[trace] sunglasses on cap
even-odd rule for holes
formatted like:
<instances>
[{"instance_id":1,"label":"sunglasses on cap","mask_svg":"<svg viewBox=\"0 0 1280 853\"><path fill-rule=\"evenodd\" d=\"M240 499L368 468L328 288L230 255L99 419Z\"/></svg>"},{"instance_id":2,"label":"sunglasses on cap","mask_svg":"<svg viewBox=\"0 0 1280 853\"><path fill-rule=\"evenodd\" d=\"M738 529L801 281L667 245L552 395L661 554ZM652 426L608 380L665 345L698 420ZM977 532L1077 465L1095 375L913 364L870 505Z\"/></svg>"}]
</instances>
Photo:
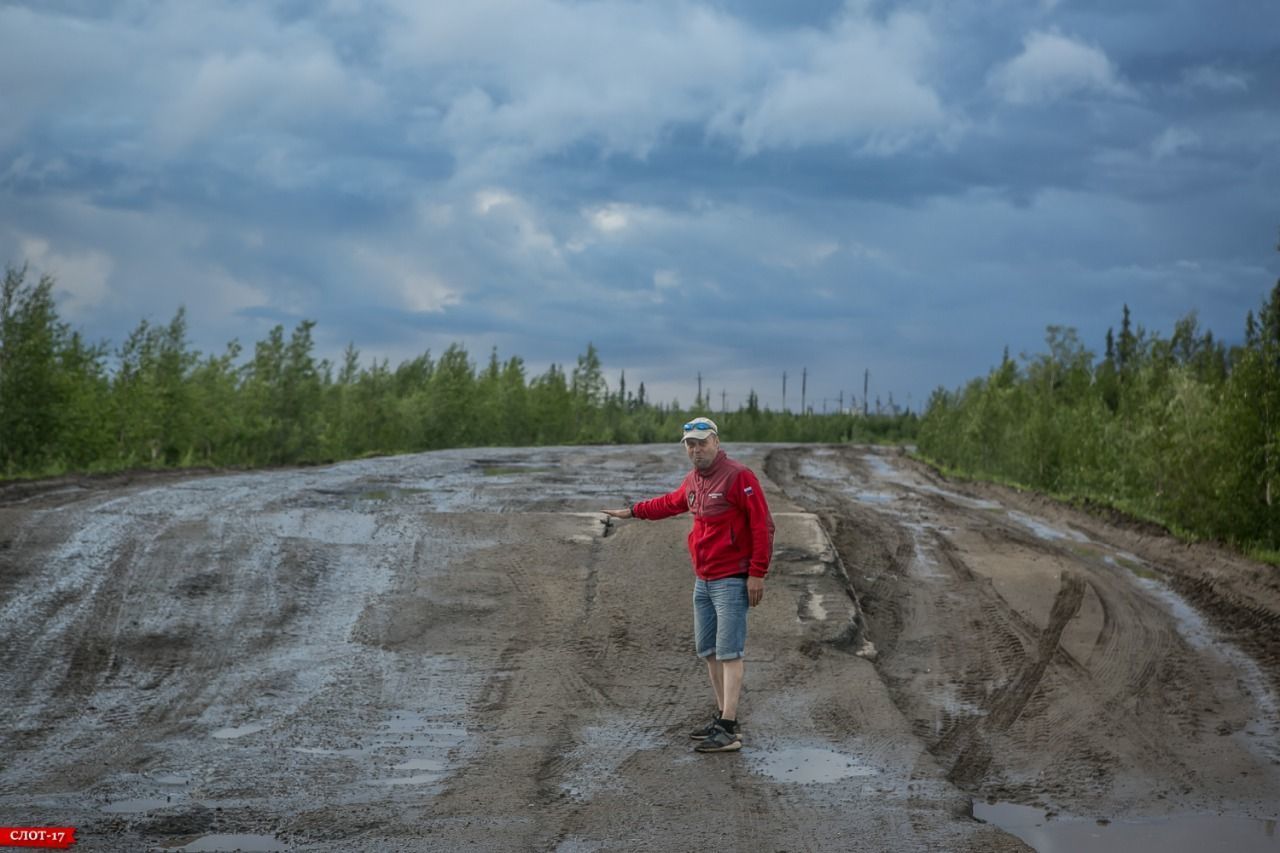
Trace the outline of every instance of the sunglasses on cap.
<instances>
[{"instance_id":1,"label":"sunglasses on cap","mask_svg":"<svg viewBox=\"0 0 1280 853\"><path fill-rule=\"evenodd\" d=\"M690 422L683 425L684 432L688 432L696 430L701 431L713 431L711 425L704 422Z\"/></svg>"}]
</instances>

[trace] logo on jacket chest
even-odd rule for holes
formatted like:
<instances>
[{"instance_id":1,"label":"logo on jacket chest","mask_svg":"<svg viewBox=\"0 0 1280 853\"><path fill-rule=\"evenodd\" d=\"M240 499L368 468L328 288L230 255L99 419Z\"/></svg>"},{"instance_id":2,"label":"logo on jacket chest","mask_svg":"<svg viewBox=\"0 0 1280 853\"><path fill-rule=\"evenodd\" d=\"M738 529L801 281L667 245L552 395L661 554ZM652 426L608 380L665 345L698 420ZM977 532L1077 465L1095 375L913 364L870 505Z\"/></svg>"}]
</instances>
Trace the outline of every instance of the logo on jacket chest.
<instances>
[{"instance_id":1,"label":"logo on jacket chest","mask_svg":"<svg viewBox=\"0 0 1280 853\"><path fill-rule=\"evenodd\" d=\"M719 511L726 504L725 491L709 491L700 494L695 488L688 491L687 499L690 509L696 513L702 514L708 511Z\"/></svg>"}]
</instances>

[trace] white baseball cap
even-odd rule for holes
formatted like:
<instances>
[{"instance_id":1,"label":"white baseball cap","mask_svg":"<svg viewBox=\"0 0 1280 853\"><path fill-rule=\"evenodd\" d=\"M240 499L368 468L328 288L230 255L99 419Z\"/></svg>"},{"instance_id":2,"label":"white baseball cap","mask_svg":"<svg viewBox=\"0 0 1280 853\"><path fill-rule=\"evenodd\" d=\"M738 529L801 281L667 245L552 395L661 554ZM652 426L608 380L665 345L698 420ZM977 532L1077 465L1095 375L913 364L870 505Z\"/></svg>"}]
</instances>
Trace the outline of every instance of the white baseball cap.
<instances>
[{"instance_id":1,"label":"white baseball cap","mask_svg":"<svg viewBox=\"0 0 1280 853\"><path fill-rule=\"evenodd\" d=\"M688 439L703 441L713 435L718 435L718 429L715 422L705 417L697 417L683 425L680 439L681 443Z\"/></svg>"}]
</instances>

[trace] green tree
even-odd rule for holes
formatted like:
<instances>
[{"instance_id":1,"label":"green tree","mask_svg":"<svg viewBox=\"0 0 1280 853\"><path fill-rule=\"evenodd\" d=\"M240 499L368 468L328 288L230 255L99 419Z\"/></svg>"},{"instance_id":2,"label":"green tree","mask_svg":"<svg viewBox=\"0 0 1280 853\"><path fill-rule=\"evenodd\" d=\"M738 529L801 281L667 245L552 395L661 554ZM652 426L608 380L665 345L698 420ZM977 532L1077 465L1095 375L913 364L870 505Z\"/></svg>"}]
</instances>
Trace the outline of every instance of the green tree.
<instances>
[{"instance_id":1,"label":"green tree","mask_svg":"<svg viewBox=\"0 0 1280 853\"><path fill-rule=\"evenodd\" d=\"M426 395L422 400L426 446L433 448L468 446L481 443L482 433L472 414L476 396L476 381L473 366L465 349L460 343L453 343L441 356L429 381Z\"/></svg>"},{"instance_id":2,"label":"green tree","mask_svg":"<svg viewBox=\"0 0 1280 853\"><path fill-rule=\"evenodd\" d=\"M26 281L26 266L6 269L0 296L0 464L6 474L43 469L58 462L65 455L63 421L71 383L65 372L70 363L61 362L60 357L67 348L70 337L68 327L59 319L52 295L54 279L43 274L34 286ZM76 338L76 368L92 372L96 356Z\"/></svg>"}]
</instances>

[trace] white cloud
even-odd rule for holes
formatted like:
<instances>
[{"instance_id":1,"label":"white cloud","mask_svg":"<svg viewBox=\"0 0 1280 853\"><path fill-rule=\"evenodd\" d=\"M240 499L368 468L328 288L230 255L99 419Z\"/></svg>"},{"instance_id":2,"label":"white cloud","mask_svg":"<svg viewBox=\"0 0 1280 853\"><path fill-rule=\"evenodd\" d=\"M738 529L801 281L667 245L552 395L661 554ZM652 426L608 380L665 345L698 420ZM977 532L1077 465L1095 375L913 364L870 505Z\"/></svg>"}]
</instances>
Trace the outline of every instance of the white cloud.
<instances>
[{"instance_id":1,"label":"white cloud","mask_svg":"<svg viewBox=\"0 0 1280 853\"><path fill-rule=\"evenodd\" d=\"M392 0L400 21L389 31L385 61L408 78L421 80L420 96L440 108L440 137L469 161L499 152L513 159L541 156L583 139L599 145L606 151L644 157L672 122L702 121L723 87L748 71L747 34L735 19L701 7L624 2L570 3L559 0L495 0L454 5ZM429 126L433 115L426 111L422 118Z\"/></svg>"},{"instance_id":2,"label":"white cloud","mask_svg":"<svg viewBox=\"0 0 1280 853\"><path fill-rule=\"evenodd\" d=\"M275 300L260 289L238 278L223 270L215 270L208 273L207 286L192 288L182 295L184 301L192 311L205 318L212 311L219 317L230 317L245 309L272 305Z\"/></svg>"},{"instance_id":3,"label":"white cloud","mask_svg":"<svg viewBox=\"0 0 1280 853\"><path fill-rule=\"evenodd\" d=\"M497 207L516 204L516 198L506 191L489 189L480 191L475 194L474 201L475 211L482 216L487 214Z\"/></svg>"},{"instance_id":4,"label":"white cloud","mask_svg":"<svg viewBox=\"0 0 1280 853\"><path fill-rule=\"evenodd\" d=\"M460 303L460 294L432 270L421 259L379 247L367 245L356 245L351 252L358 265L367 273L367 281L377 283L397 299L398 306L415 313L440 313L450 306Z\"/></svg>"},{"instance_id":5,"label":"white cloud","mask_svg":"<svg viewBox=\"0 0 1280 853\"><path fill-rule=\"evenodd\" d=\"M1023 51L1016 57L994 70L988 78L988 85L1003 99L1014 104L1028 104L1051 101L1079 93L1090 93L1119 98L1133 98L1136 94L1130 86L1121 80L1114 66L1102 50L1052 32L1033 32L1025 37Z\"/></svg>"},{"instance_id":6,"label":"white cloud","mask_svg":"<svg viewBox=\"0 0 1280 853\"><path fill-rule=\"evenodd\" d=\"M619 232L626 229L631 222L626 205L610 204L596 209L590 212L589 217L592 224L598 231L605 233Z\"/></svg>"},{"instance_id":7,"label":"white cloud","mask_svg":"<svg viewBox=\"0 0 1280 853\"><path fill-rule=\"evenodd\" d=\"M19 155L13 159L8 167L0 176L0 181L7 182L11 181L40 183L47 179L65 176L69 171L65 160L56 156L45 160L28 153Z\"/></svg>"},{"instance_id":8,"label":"white cloud","mask_svg":"<svg viewBox=\"0 0 1280 853\"><path fill-rule=\"evenodd\" d=\"M723 112L712 122L714 128L735 130L747 154L766 148L792 148L814 144L850 144L870 152L891 153L924 133L942 131L948 119L938 96L923 79L936 48L927 20L917 15L899 14L883 25L866 18L847 17L831 33L818 36L796 66L783 68L766 83L761 93L748 92L743 96L750 102L738 105L739 117Z\"/></svg>"},{"instance_id":9,"label":"white cloud","mask_svg":"<svg viewBox=\"0 0 1280 853\"><path fill-rule=\"evenodd\" d=\"M1247 91L1250 85L1250 78L1246 74L1227 71L1211 65L1204 65L1184 70L1182 77L1183 86L1188 89L1205 91L1222 94Z\"/></svg>"},{"instance_id":10,"label":"white cloud","mask_svg":"<svg viewBox=\"0 0 1280 853\"><path fill-rule=\"evenodd\" d=\"M890 152L920 136L943 131L949 122L939 97L928 82L938 51L928 20L916 14L895 14L883 22L853 3L830 30L759 31L727 13L686 3L650 4L608 0L588 4L541 0L431 4L394 0L401 22L389 34L387 64L423 82L421 96L435 108L421 111L414 138L430 140L432 123L438 123L438 137L466 163L481 161L510 167L585 141L609 155L619 153L643 159L677 127L702 127L714 138L729 140L748 155L767 149L838 143L869 151Z\"/></svg>"},{"instance_id":11,"label":"white cloud","mask_svg":"<svg viewBox=\"0 0 1280 853\"><path fill-rule=\"evenodd\" d=\"M1193 131L1180 127L1169 127L1154 140L1151 147L1153 157L1158 160L1175 156L1182 151L1199 147L1201 143L1200 136Z\"/></svg>"},{"instance_id":12,"label":"white cloud","mask_svg":"<svg viewBox=\"0 0 1280 853\"><path fill-rule=\"evenodd\" d=\"M765 263L794 270L802 270L818 266L834 255L842 248L837 241L822 238L814 239L808 235L792 234L772 248L762 259Z\"/></svg>"},{"instance_id":13,"label":"white cloud","mask_svg":"<svg viewBox=\"0 0 1280 853\"><path fill-rule=\"evenodd\" d=\"M231 132L248 133L268 128L275 133L301 124L358 118L374 111L383 102L379 88L344 68L320 45L302 47L298 52L279 55L252 48L234 54L212 53L179 74L167 104L156 114L153 133L160 148L171 153L215 135Z\"/></svg>"},{"instance_id":14,"label":"white cloud","mask_svg":"<svg viewBox=\"0 0 1280 853\"><path fill-rule=\"evenodd\" d=\"M532 205L508 191L500 189L486 189L476 193L474 197L474 209L479 219L492 221L496 226L490 233L503 249L521 253L547 256L558 261L562 255L558 239L542 224L540 212Z\"/></svg>"},{"instance_id":15,"label":"white cloud","mask_svg":"<svg viewBox=\"0 0 1280 853\"><path fill-rule=\"evenodd\" d=\"M27 236L20 239L19 244L22 255L36 273L48 275L55 279L54 293L58 300L58 312L67 320L82 321L90 314L91 310L102 303L109 294L108 280L114 267L114 261L104 253L92 250L80 252L57 252L44 238Z\"/></svg>"},{"instance_id":16,"label":"white cloud","mask_svg":"<svg viewBox=\"0 0 1280 853\"><path fill-rule=\"evenodd\" d=\"M654 239L661 234L668 233L673 223L684 221L684 214L657 207L618 202L610 202L580 210L581 222L586 227L579 227L568 241L566 246L571 252L579 253L605 240L617 241L624 239L634 243Z\"/></svg>"},{"instance_id":17,"label":"white cloud","mask_svg":"<svg viewBox=\"0 0 1280 853\"><path fill-rule=\"evenodd\" d=\"M654 272L653 277L653 284L659 290L663 290L675 288L679 286L681 282L679 274L675 271L670 269L659 269Z\"/></svg>"}]
</instances>

